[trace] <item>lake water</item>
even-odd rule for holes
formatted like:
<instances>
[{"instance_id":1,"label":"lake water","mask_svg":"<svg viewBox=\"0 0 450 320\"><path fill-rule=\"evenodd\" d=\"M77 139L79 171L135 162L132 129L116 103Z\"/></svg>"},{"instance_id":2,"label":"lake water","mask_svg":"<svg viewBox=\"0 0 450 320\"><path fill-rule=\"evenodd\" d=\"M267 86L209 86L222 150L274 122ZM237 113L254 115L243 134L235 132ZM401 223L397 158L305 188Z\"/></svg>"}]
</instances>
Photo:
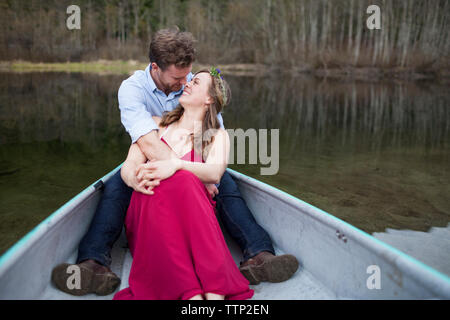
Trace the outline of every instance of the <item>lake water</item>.
<instances>
[{"instance_id":1,"label":"lake water","mask_svg":"<svg viewBox=\"0 0 450 320\"><path fill-rule=\"evenodd\" d=\"M387 228L425 230L433 226L446 226L450 221L450 96L448 83L423 81L407 82L368 82L345 80L327 80L308 77L278 77L269 75L264 77L227 76L232 90L232 103L224 112L225 127L230 128L279 129L279 170L276 175L260 176L260 170L266 165L230 165L234 169L279 188L344 220L367 232L383 231ZM0 73L0 254L41 221L82 190L120 164L126 158L130 139L121 124L116 91L127 75L107 75L48 73Z\"/></svg>"}]
</instances>

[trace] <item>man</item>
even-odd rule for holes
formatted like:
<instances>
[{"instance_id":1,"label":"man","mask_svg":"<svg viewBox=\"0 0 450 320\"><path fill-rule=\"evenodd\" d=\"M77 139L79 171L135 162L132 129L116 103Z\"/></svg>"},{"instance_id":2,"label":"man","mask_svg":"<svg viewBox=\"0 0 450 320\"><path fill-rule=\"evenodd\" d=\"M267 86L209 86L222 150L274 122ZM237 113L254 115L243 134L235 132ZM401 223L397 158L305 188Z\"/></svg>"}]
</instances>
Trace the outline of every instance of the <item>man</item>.
<instances>
[{"instance_id":1,"label":"man","mask_svg":"<svg viewBox=\"0 0 450 320\"><path fill-rule=\"evenodd\" d=\"M192 79L192 64L195 60L194 38L190 33L171 29L165 29L157 32L151 41L149 53L150 65L143 71L137 71L121 84L118 95L122 123L131 137L132 143L136 143L148 158L160 160L176 157L172 150L158 138L157 127L151 116L162 116L163 112L173 110L177 105L186 83ZM67 280L70 275L67 271L69 264L61 264L53 269L52 280L60 290L75 295L83 295L89 293L104 295L114 292L121 280L110 270L111 258L110 253L113 245L121 233L124 220L133 189L145 193L157 186L157 182L139 179L137 175L127 180L129 185L124 184L119 171L109 179L105 186L104 192L88 231L79 245L77 264L81 272L81 289L71 289L67 287ZM213 185L206 185L207 189L215 197L218 211L227 230L243 251L244 261L239 269L252 285L262 281L279 282L289 279L297 270L298 262L293 255L276 256L269 236L265 230L257 224L241 195L237 186L228 172L224 173L218 188ZM223 119L219 113L218 118L223 128ZM145 170L145 163L140 169Z\"/></svg>"}]
</instances>

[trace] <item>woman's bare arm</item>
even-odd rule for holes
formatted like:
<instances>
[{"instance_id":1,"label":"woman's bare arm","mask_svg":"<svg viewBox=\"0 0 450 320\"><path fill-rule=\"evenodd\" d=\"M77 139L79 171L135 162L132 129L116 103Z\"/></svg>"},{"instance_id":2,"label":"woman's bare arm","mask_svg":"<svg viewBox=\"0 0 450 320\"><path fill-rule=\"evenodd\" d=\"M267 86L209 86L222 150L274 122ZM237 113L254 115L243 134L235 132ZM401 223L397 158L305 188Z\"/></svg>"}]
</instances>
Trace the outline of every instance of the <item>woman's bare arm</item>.
<instances>
[{"instance_id":1,"label":"woman's bare arm","mask_svg":"<svg viewBox=\"0 0 450 320\"><path fill-rule=\"evenodd\" d=\"M205 163L178 160L177 170L188 170L194 174L203 182L207 184L215 184L219 183L223 174L227 167L230 147L230 143L228 133L223 129L218 129Z\"/></svg>"},{"instance_id":2,"label":"woman's bare arm","mask_svg":"<svg viewBox=\"0 0 450 320\"><path fill-rule=\"evenodd\" d=\"M227 166L229 150L230 146L228 134L225 130L221 129L216 134L206 161L205 163L185 161L178 158L174 159L154 161L139 166L141 169L144 165L146 170L139 170L138 179L154 180L152 179L161 180L166 179L173 175L177 170L186 170L191 172L197 176L204 184L212 184L219 183L222 176Z\"/></svg>"},{"instance_id":3,"label":"woman's bare arm","mask_svg":"<svg viewBox=\"0 0 450 320\"><path fill-rule=\"evenodd\" d=\"M121 168L121 175L122 179L128 186L132 188L136 191L146 194L153 194L152 188L160 183L158 180L148 181L144 181L138 178L136 174L136 168L141 164L145 163L147 160L146 156L143 154L138 145L135 143L130 146L127 158L123 164Z\"/></svg>"}]
</instances>

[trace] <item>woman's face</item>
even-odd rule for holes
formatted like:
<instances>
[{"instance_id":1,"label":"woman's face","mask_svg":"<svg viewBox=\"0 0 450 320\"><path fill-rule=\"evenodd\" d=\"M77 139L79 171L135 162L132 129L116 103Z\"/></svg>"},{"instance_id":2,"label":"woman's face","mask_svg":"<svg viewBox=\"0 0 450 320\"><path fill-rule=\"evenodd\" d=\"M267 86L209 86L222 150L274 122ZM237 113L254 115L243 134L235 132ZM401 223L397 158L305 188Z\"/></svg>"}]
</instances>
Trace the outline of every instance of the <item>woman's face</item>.
<instances>
[{"instance_id":1,"label":"woman's face","mask_svg":"<svg viewBox=\"0 0 450 320\"><path fill-rule=\"evenodd\" d=\"M185 85L184 91L179 100L180 104L184 107L189 106L203 106L211 103L211 98L209 95L209 89L211 85L212 80L210 74L205 72L202 72L195 75L193 79Z\"/></svg>"}]
</instances>

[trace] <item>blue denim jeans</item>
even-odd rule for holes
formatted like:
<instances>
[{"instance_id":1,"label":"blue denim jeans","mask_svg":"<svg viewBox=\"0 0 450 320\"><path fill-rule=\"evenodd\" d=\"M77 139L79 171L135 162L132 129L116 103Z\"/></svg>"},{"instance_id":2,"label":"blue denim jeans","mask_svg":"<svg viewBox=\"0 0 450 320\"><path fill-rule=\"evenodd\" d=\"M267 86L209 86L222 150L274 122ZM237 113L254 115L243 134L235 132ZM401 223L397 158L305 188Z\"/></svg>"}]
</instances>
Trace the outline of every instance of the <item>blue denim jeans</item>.
<instances>
[{"instance_id":1,"label":"blue denim jeans","mask_svg":"<svg viewBox=\"0 0 450 320\"><path fill-rule=\"evenodd\" d=\"M133 190L126 185L121 178L120 170L105 183L104 192L98 205L94 216L88 231L79 244L77 263L89 259L93 259L105 266L110 266L111 262L111 249L121 233L127 209L128 208ZM214 200L216 200L218 212L225 227L231 236L239 245L243 253L245 260L263 251L274 252L271 240L266 231L260 226L256 222L253 216L242 197L236 184L229 173L226 171L221 180L219 188L219 193Z\"/></svg>"},{"instance_id":2,"label":"blue denim jeans","mask_svg":"<svg viewBox=\"0 0 450 320\"><path fill-rule=\"evenodd\" d=\"M88 231L80 242L78 249L78 256L77 263L89 259L93 259L105 266L110 266L111 262L111 250L114 244L122 232L124 221L133 190L124 183L119 170L104 184L104 191L96 210L95 214L92 220Z\"/></svg>"},{"instance_id":3,"label":"blue denim jeans","mask_svg":"<svg viewBox=\"0 0 450 320\"><path fill-rule=\"evenodd\" d=\"M217 210L226 229L231 236L237 243L242 250L244 261L254 256L263 251L268 251L275 254L270 237L266 231L257 223L241 194L237 185L227 170L221 178L219 189L219 193L215 198Z\"/></svg>"}]
</instances>

